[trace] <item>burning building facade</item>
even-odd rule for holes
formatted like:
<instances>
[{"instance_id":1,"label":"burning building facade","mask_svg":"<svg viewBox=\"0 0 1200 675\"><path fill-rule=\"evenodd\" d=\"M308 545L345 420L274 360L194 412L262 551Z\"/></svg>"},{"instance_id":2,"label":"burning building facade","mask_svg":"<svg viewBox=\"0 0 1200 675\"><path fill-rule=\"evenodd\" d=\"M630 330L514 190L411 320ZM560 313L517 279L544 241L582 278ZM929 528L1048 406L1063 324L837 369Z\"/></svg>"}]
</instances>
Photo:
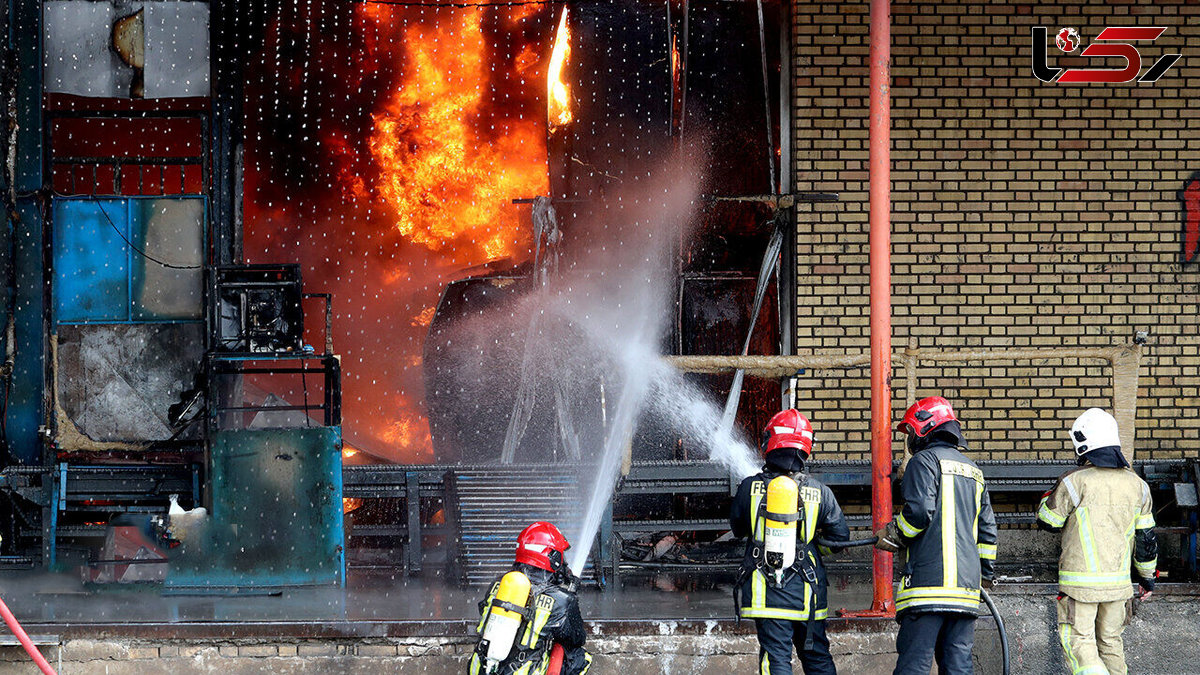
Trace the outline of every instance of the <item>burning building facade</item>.
<instances>
[{"instance_id":1,"label":"burning building facade","mask_svg":"<svg viewBox=\"0 0 1200 675\"><path fill-rule=\"evenodd\" d=\"M25 154L19 179L44 184L51 205L40 233L51 294L15 318L17 346L47 354L43 373L18 367L13 408L13 461L68 466L99 461L112 476L126 469L194 483L182 502L220 511L214 433L288 427L338 429L328 441L349 465L594 461L620 407L623 378L604 372L622 350L606 343L608 356L547 383L530 377L536 359L566 354L582 328L570 319L536 326L526 316L548 299L570 303L573 282L595 281L586 302L622 312L621 298L655 297L639 311L654 318L644 335L656 355L734 352L751 327L746 308L775 219L765 202L727 199L777 192L778 82L759 78L761 57L779 67L778 33L743 40L755 17L734 7L635 3L492 5L352 3L155 4L146 8L59 0L21 18L44 30L44 80L11 81L18 112L44 122L44 162ZM660 423L631 429L626 460L698 460L708 454L695 432ZM773 284L752 336L754 352L778 353L787 309ZM57 558L58 521L30 511L12 549ZM774 383L754 381L740 420L753 427L778 404ZM74 477L61 472L22 489L68 493ZM121 506L98 487L76 501ZM655 277L655 293L640 295L633 281L642 273ZM50 384L41 403L27 396L37 381ZM729 378L693 382L722 394ZM652 261L646 274L630 269L639 256ZM149 493L133 501L142 509L163 496ZM63 516L97 527L101 516ZM767 124L747 124L765 109ZM419 507L421 521L441 511Z\"/></svg>"},{"instance_id":2,"label":"burning building facade","mask_svg":"<svg viewBox=\"0 0 1200 675\"><path fill-rule=\"evenodd\" d=\"M254 261L304 260L308 274L339 297L338 343L346 357L345 403L348 451L402 463L485 461L498 458L512 408L504 387L465 387L459 380L511 379L514 356L498 353L483 357L488 348L460 335L460 349L442 347L450 317L523 295L542 259L616 238L602 215L644 174L676 152L687 152L706 164L716 157L731 158L713 172L689 229L673 247L674 322L663 347L674 353L730 352L747 327L730 295L748 293L770 230L768 210L711 197L769 193L765 128L744 121L763 107L755 43L747 42L740 51L714 49L752 26L753 15L712 7L697 26L718 26L684 36L682 8L619 3L568 7L403 7L366 3L350 8L284 9L268 23L260 61L283 70L264 69L247 87L246 259ZM542 241L529 203L538 195L550 196L561 239ZM778 302L769 302L756 338L755 351L775 354L779 348ZM692 61L690 91L694 133L684 135L682 39ZM495 352L519 347L520 338L509 335L489 337ZM458 359L479 360L474 377L460 376ZM455 397L467 398L474 417L457 416ZM310 59L286 59L288 47L303 46ZM758 157L751 172L732 157ZM455 438L465 434L478 440L470 448ZM533 435L541 446L552 436Z\"/></svg>"}]
</instances>

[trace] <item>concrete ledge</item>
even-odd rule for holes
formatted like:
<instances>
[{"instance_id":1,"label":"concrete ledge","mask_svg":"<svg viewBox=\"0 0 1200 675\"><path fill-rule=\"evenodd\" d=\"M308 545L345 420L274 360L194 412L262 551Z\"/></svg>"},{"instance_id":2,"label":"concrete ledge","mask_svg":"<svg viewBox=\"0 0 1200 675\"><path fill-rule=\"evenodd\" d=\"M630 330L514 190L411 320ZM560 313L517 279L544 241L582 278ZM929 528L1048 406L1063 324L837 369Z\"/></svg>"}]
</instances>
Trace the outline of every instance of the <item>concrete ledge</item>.
<instances>
[{"instance_id":1,"label":"concrete ledge","mask_svg":"<svg viewBox=\"0 0 1200 675\"><path fill-rule=\"evenodd\" d=\"M99 623L23 623L28 631L57 636L54 641L76 639L324 639L441 637L449 638L474 636L475 622L464 620L442 621L245 622ZM754 621L737 622L730 619L697 619L623 620L588 620L590 635L597 637L666 636L754 635ZM894 622L889 619L833 618L828 620L829 632L886 633L894 631Z\"/></svg>"},{"instance_id":2,"label":"concrete ledge","mask_svg":"<svg viewBox=\"0 0 1200 675\"><path fill-rule=\"evenodd\" d=\"M472 622L465 621L294 622L134 624L32 624L26 628L55 642L42 648L46 657L72 675L115 675L156 672L185 675L271 673L290 675L387 672L402 675L461 675L466 658L474 646ZM683 619L655 621L590 620L589 648L597 658L595 672L646 675L677 673L684 675L720 675L754 671L757 654L752 622ZM1200 661L1200 601L1188 592L1158 596L1150 603L1140 604L1125 635L1130 672L1160 675L1191 675ZM1052 586L1003 588L993 595L1007 623L1014 674L1059 675L1065 671L1057 638ZM894 664L895 621L883 619L831 619L828 623L832 649L841 672L860 674L889 673ZM975 661L978 675L1000 674L1000 652L996 627L990 619L982 619L977 626ZM0 646L0 675L36 672L19 646Z\"/></svg>"}]
</instances>

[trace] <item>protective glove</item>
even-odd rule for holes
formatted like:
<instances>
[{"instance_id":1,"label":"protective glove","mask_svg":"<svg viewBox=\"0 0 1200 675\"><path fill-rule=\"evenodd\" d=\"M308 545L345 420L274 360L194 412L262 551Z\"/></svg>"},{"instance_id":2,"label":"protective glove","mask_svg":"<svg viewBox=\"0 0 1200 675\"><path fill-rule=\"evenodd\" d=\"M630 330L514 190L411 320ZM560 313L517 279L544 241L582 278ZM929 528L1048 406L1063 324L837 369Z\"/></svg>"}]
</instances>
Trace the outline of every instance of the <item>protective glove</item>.
<instances>
[{"instance_id":1,"label":"protective glove","mask_svg":"<svg viewBox=\"0 0 1200 675\"><path fill-rule=\"evenodd\" d=\"M1156 569L1154 575L1152 578L1139 577L1138 582L1139 586L1148 594L1155 590L1158 573Z\"/></svg>"},{"instance_id":2,"label":"protective glove","mask_svg":"<svg viewBox=\"0 0 1200 675\"><path fill-rule=\"evenodd\" d=\"M886 525L875 533L877 540L875 544L875 548L894 553L900 551L904 545L898 527L894 521L889 521Z\"/></svg>"},{"instance_id":3,"label":"protective glove","mask_svg":"<svg viewBox=\"0 0 1200 675\"><path fill-rule=\"evenodd\" d=\"M579 579L572 572L568 566L563 565L558 572L559 578L558 585L569 593L574 593L578 592L579 584Z\"/></svg>"},{"instance_id":4,"label":"protective glove","mask_svg":"<svg viewBox=\"0 0 1200 675\"><path fill-rule=\"evenodd\" d=\"M983 578L981 581L981 588L985 590L990 590L994 587L994 583L993 579Z\"/></svg>"}]
</instances>

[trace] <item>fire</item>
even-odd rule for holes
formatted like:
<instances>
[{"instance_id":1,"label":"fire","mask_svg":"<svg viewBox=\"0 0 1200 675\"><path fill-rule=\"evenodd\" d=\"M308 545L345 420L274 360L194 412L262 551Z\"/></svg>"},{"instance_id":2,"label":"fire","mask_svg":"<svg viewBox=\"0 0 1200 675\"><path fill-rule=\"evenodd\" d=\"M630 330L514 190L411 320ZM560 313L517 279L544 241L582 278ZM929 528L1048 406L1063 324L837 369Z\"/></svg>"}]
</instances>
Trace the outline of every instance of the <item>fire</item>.
<instances>
[{"instance_id":1,"label":"fire","mask_svg":"<svg viewBox=\"0 0 1200 675\"><path fill-rule=\"evenodd\" d=\"M541 194L547 190L544 144L537 123L517 121L489 137L479 132L480 118L487 115L484 93L489 86L490 64L485 60L486 46L479 11L463 11L435 25L416 24L404 35L406 78L373 118L374 128L369 144L380 178L376 193L391 207L397 232L407 240L444 255L460 265L476 265L506 258L523 259L529 255L530 231L511 201L514 197Z\"/></svg>"},{"instance_id":2,"label":"fire","mask_svg":"<svg viewBox=\"0 0 1200 675\"><path fill-rule=\"evenodd\" d=\"M410 417L392 421L383 434L384 440L395 447L430 447L432 443L428 425L424 419L415 419Z\"/></svg>"},{"instance_id":3,"label":"fire","mask_svg":"<svg viewBox=\"0 0 1200 675\"><path fill-rule=\"evenodd\" d=\"M444 284L480 272L479 265L498 262L519 264L531 258L532 234L527 207L513 205L511 200L549 192L542 81L552 50L553 13L545 6L430 8L380 3L285 3L272 21L271 36L256 56L263 66L247 84L247 132L245 249L247 262L301 262L307 287L334 293L334 344L343 359L343 411L346 463L435 461L423 400L422 345ZM303 43L307 58L280 57Z\"/></svg>"},{"instance_id":4,"label":"fire","mask_svg":"<svg viewBox=\"0 0 1200 675\"><path fill-rule=\"evenodd\" d=\"M679 78L679 59L680 57L677 42L677 36L673 35L671 41L671 69L673 82L677 82Z\"/></svg>"},{"instance_id":5,"label":"fire","mask_svg":"<svg viewBox=\"0 0 1200 675\"><path fill-rule=\"evenodd\" d=\"M415 316L410 325L415 326L428 327L431 323L436 312L436 306L430 306Z\"/></svg>"},{"instance_id":6,"label":"fire","mask_svg":"<svg viewBox=\"0 0 1200 675\"><path fill-rule=\"evenodd\" d=\"M672 35L670 56L672 91L672 127L673 133L681 132L683 121L683 107L684 103L682 58L678 46L677 35Z\"/></svg>"},{"instance_id":7,"label":"fire","mask_svg":"<svg viewBox=\"0 0 1200 675\"><path fill-rule=\"evenodd\" d=\"M568 24L568 9L564 7L553 45L548 74L548 87L547 110L548 119L551 130L569 124L572 120L570 89L563 79L563 72L570 55L570 32Z\"/></svg>"}]
</instances>

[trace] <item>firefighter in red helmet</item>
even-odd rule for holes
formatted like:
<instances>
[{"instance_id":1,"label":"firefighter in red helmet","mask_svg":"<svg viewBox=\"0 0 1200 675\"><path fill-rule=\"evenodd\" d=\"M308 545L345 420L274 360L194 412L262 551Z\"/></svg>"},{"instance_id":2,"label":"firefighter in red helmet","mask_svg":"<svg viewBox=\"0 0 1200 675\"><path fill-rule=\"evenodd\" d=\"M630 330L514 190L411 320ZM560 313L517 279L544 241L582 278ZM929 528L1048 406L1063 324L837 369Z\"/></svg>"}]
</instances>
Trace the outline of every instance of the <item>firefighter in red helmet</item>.
<instances>
[{"instance_id":1,"label":"firefighter in red helmet","mask_svg":"<svg viewBox=\"0 0 1200 675\"><path fill-rule=\"evenodd\" d=\"M990 588L997 548L997 526L981 470L962 453L968 446L952 406L945 398L935 396L923 399L909 407L898 428L906 434L911 456L901 482L902 512L877 533L877 548L894 552L906 550L904 573L896 597L897 620L900 625L897 641L898 661L893 675L928 675L935 660L942 675L968 675L973 672L972 655L975 622L979 608L981 586Z\"/></svg>"},{"instance_id":2,"label":"firefighter in red helmet","mask_svg":"<svg viewBox=\"0 0 1200 675\"><path fill-rule=\"evenodd\" d=\"M821 555L831 552L813 544L817 534L830 541L847 541L850 534L840 507L830 488L803 473L815 438L808 418L791 408L772 416L765 428L761 447L766 465L760 473L742 481L731 510L731 527L735 536L748 538L742 572L735 588L735 601L739 617L754 618L760 645L759 672L774 675L791 675L793 644L797 650L806 675L836 675L836 671L825 630L827 611L827 578Z\"/></svg>"},{"instance_id":3,"label":"firefighter in red helmet","mask_svg":"<svg viewBox=\"0 0 1200 675\"><path fill-rule=\"evenodd\" d=\"M578 582L564 561L564 555L570 544L551 522L535 522L519 533L513 568L493 584L484 600L480 604L481 617L477 630L480 634L480 641L469 663L469 675L580 675L588 671L593 657L583 648L586 635L576 593Z\"/></svg>"}]
</instances>

